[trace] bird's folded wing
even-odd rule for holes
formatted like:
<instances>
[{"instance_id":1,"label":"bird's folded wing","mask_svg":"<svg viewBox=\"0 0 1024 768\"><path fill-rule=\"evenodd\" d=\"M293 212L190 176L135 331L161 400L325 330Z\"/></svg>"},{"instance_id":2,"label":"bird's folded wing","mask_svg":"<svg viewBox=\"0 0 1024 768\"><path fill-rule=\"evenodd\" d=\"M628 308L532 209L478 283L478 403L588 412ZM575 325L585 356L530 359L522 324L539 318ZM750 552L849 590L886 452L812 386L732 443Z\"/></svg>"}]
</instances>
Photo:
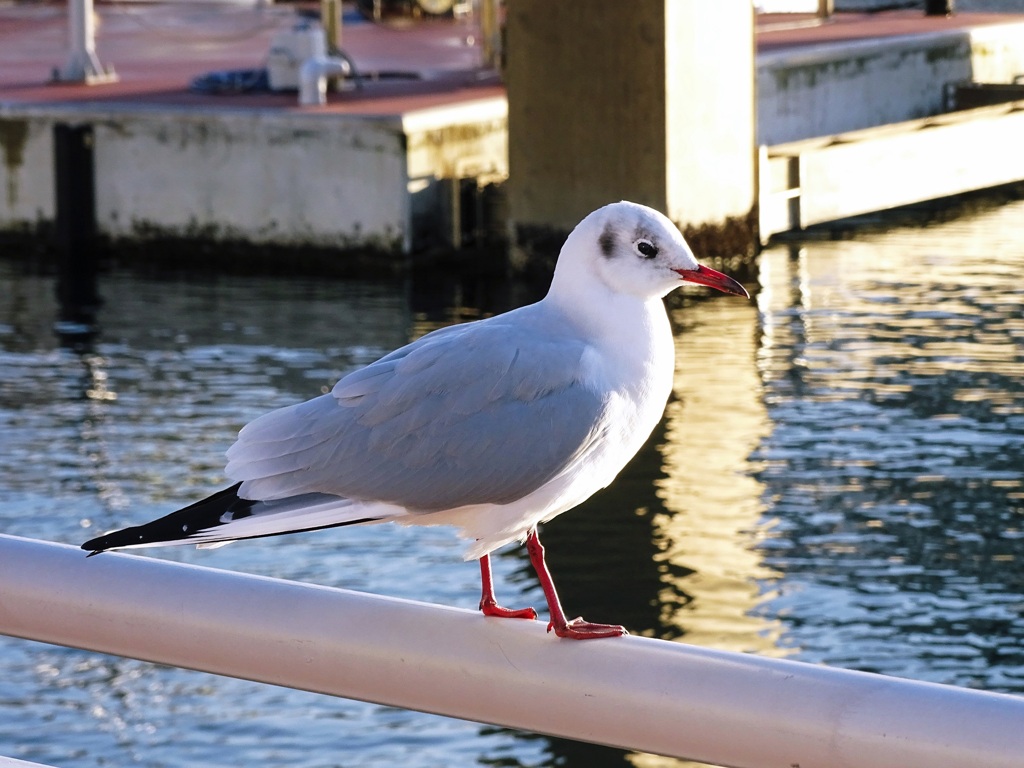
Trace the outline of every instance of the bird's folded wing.
<instances>
[{"instance_id":1,"label":"bird's folded wing","mask_svg":"<svg viewBox=\"0 0 1024 768\"><path fill-rule=\"evenodd\" d=\"M512 324L490 321L433 333L340 380L331 394L267 414L244 428L229 452L228 476L243 483L239 495L254 499L279 499L302 493L326 493L356 499L386 502L425 512L479 503L508 503L529 494L580 460L593 446L603 427L604 401L581 377L581 362L587 345L571 337L537 334Z\"/></svg>"}]
</instances>

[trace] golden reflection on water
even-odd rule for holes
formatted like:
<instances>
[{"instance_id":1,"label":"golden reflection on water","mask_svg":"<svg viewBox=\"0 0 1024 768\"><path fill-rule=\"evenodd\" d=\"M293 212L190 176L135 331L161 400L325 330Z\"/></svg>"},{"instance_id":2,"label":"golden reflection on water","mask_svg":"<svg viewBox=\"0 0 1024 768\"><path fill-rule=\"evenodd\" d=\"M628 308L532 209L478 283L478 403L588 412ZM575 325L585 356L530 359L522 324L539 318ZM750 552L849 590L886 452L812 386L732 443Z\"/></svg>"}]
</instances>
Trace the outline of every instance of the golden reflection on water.
<instances>
[{"instance_id":1,"label":"golden reflection on water","mask_svg":"<svg viewBox=\"0 0 1024 768\"><path fill-rule=\"evenodd\" d=\"M757 616L755 608L767 597L778 574L763 565L755 546L763 532L762 484L751 476L748 458L769 429L756 364L757 309L752 302L722 300L701 302L673 315L681 329L676 335L677 365L673 399L667 410L666 443L661 447L664 477L657 484L666 511L655 516L653 530L661 579L662 625L679 628L685 642L722 649L776 656L786 653L777 646L780 624Z\"/></svg>"},{"instance_id":2,"label":"golden reflection on water","mask_svg":"<svg viewBox=\"0 0 1024 768\"><path fill-rule=\"evenodd\" d=\"M676 332L677 367L673 398L668 407L665 443L661 447L664 477L657 484L665 511L654 516L652 524L661 581L661 624L679 629L684 643L776 657L788 653L778 643L782 630L780 622L758 616L757 607L772 596L772 585L780 574L765 566L755 544L765 535L763 485L751 476L749 457L769 428L757 366L757 308L753 302L709 299L673 313ZM704 764L634 752L626 757L637 768L695 768Z\"/></svg>"}]
</instances>

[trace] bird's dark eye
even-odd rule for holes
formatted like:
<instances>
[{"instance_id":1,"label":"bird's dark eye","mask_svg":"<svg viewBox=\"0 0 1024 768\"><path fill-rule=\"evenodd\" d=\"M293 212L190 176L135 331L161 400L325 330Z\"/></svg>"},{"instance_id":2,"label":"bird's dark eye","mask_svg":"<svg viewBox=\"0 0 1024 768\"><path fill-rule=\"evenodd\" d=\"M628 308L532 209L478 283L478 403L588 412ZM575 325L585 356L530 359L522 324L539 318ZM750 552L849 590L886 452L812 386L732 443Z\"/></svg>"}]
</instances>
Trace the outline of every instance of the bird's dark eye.
<instances>
[{"instance_id":1,"label":"bird's dark eye","mask_svg":"<svg viewBox=\"0 0 1024 768\"><path fill-rule=\"evenodd\" d=\"M634 246L637 252L642 256L649 259L658 256L658 248L648 240L638 240Z\"/></svg>"}]
</instances>

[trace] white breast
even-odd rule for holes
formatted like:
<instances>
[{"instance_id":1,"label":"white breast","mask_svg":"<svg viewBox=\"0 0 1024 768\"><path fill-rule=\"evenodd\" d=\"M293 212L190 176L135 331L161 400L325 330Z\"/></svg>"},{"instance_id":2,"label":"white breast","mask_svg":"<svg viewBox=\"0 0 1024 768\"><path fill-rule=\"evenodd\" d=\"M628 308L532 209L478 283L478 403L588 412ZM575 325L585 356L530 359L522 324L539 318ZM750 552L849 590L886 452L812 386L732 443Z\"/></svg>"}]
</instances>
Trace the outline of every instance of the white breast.
<instances>
[{"instance_id":1,"label":"white breast","mask_svg":"<svg viewBox=\"0 0 1024 768\"><path fill-rule=\"evenodd\" d=\"M573 508L610 483L641 448L661 419L672 385L674 370L674 347L667 317L659 299L640 322L617 325L614 334L604 333L591 352L583 356L579 380L605 394L606 406L600 424L595 425L599 437L565 471L526 497L505 505L474 505L437 513L408 522L459 525L463 536L475 541L466 554L467 559L477 558L514 540L522 540L531 528Z\"/></svg>"}]
</instances>

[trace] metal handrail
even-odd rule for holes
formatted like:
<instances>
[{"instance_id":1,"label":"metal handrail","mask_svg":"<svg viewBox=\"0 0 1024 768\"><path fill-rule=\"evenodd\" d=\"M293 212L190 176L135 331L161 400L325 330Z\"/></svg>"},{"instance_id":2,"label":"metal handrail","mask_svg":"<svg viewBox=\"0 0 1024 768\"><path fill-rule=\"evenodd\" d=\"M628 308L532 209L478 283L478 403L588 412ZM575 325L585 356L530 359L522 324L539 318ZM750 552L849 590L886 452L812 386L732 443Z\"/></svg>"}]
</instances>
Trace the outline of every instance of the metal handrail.
<instances>
[{"instance_id":1,"label":"metal handrail","mask_svg":"<svg viewBox=\"0 0 1024 768\"><path fill-rule=\"evenodd\" d=\"M119 554L88 558L75 547L0 535L0 633L241 678L625 748L743 768L828 765L850 768L962 768L967 765L1018 768L1024 749L1024 698L727 652L638 637L583 641L560 640L544 632L544 622L486 618L475 612Z\"/></svg>"}]
</instances>

